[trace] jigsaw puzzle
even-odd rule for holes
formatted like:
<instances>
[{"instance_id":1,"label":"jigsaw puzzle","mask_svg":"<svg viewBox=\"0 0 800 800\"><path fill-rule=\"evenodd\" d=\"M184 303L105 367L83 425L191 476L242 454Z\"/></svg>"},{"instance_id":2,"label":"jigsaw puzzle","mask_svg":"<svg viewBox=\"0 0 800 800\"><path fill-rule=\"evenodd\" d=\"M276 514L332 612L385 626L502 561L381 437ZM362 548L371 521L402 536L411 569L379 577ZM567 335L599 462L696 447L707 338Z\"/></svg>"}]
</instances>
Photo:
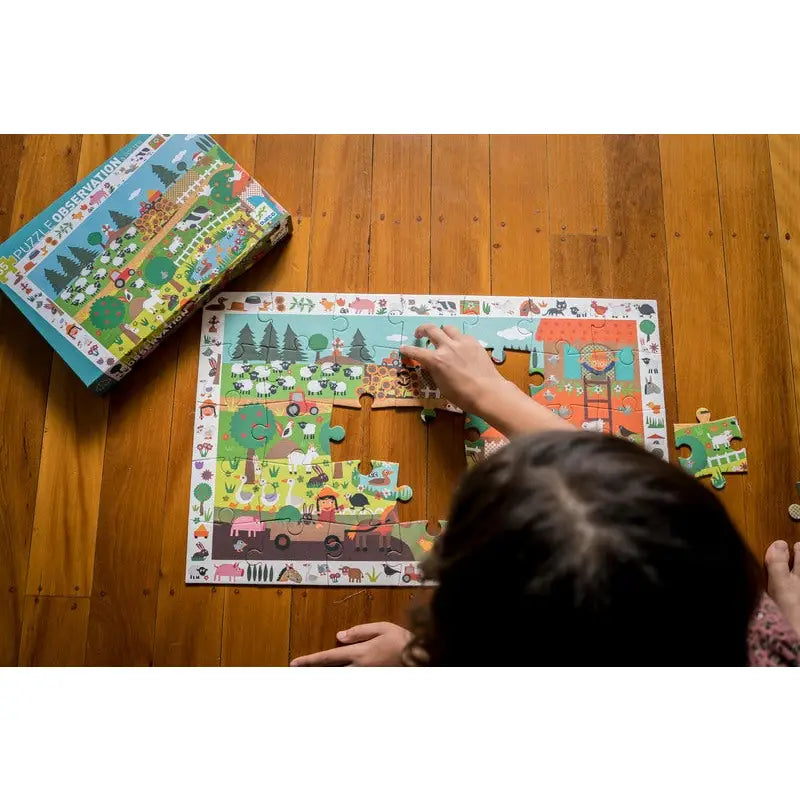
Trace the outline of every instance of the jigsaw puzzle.
<instances>
[{"instance_id":1,"label":"jigsaw puzzle","mask_svg":"<svg viewBox=\"0 0 800 800\"><path fill-rule=\"evenodd\" d=\"M696 412L697 423L674 424L674 430L676 447L686 446L690 448L690 456L678 458L680 465L687 471L696 477L710 476L712 486L717 489L722 489L727 484L723 473L743 473L747 471L747 454L745 448L736 449L731 446L732 440L742 440L742 432L736 417L728 417L711 421L711 412L705 408L699 408Z\"/></svg>"},{"instance_id":2,"label":"jigsaw puzzle","mask_svg":"<svg viewBox=\"0 0 800 800\"><path fill-rule=\"evenodd\" d=\"M419 564L445 526L401 519L403 502L412 498L412 488L402 483L400 464L372 460L369 473L361 474L358 461L335 460L331 447L347 433L330 422L334 405L359 408L362 395L370 395L373 410L415 405L426 420L440 411L461 412L446 400L418 363L400 358L401 344L425 344L414 339L415 328L426 322L452 325L477 338L499 364L509 350L528 352L531 398L579 428L624 436L666 459L665 418L656 307L653 301L558 298L303 294L271 293L222 295L205 307L201 337L187 551L187 582L399 586L420 583ZM465 459L470 466L504 445L504 437L480 418L465 415Z\"/></svg>"}]
</instances>

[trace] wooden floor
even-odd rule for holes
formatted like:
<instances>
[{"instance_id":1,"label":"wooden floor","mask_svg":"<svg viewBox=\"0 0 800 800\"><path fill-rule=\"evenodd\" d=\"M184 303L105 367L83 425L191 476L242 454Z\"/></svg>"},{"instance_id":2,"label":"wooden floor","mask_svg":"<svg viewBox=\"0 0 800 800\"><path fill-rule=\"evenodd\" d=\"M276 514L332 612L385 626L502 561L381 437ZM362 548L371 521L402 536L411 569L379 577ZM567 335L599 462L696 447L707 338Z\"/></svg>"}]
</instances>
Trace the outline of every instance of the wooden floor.
<instances>
[{"instance_id":1,"label":"wooden floor","mask_svg":"<svg viewBox=\"0 0 800 800\"><path fill-rule=\"evenodd\" d=\"M562 136L534 137L476 136L219 136L223 145L292 212L296 228L290 243L237 280L234 289L645 297L659 300L668 422L691 421L700 404L720 415L739 414L750 459L749 476L731 476L721 496L757 554L775 537L798 538L786 511L800 476L796 387L800 366L800 137ZM418 590L185 587L183 577L199 319L195 318L147 359L107 398L90 395L9 302L0 302L0 665L285 665L290 657L332 645L335 630L360 621L391 619L400 622ZM464 461L459 419L443 414L426 430L414 412L335 409L335 421L348 431L335 457L396 459L416 496L403 510L404 519L444 517ZM125 136L0 136L0 240L4 239L128 140ZM524 384L526 362L510 356L503 370Z\"/></svg>"}]
</instances>

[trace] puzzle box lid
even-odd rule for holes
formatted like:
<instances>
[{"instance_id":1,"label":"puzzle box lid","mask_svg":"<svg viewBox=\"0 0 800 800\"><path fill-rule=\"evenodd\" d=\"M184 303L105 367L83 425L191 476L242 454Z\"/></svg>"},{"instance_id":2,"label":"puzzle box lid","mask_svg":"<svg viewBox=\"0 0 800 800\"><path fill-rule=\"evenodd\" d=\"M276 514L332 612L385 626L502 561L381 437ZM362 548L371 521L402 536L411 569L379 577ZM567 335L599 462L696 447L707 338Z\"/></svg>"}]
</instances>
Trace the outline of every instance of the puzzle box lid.
<instances>
[{"instance_id":1,"label":"puzzle box lid","mask_svg":"<svg viewBox=\"0 0 800 800\"><path fill-rule=\"evenodd\" d=\"M292 230L289 214L210 136L202 134L145 134L133 140L0 245L0 287L88 387L103 392L129 371L131 365L150 351L163 336L187 317L208 293L248 267L259 256Z\"/></svg>"}]
</instances>

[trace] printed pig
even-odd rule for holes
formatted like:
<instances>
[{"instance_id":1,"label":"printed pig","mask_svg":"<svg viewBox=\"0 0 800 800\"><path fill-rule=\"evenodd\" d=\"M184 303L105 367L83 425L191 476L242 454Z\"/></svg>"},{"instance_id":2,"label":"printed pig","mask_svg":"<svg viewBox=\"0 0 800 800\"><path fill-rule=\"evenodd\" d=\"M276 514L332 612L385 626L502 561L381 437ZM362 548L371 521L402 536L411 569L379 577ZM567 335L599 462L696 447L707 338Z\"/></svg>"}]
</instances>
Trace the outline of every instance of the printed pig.
<instances>
[{"instance_id":1,"label":"printed pig","mask_svg":"<svg viewBox=\"0 0 800 800\"><path fill-rule=\"evenodd\" d=\"M243 568L239 567L238 562L233 564L220 564L215 566L214 581L215 581L222 577L228 577L235 582L235 578L244 576L244 572Z\"/></svg>"},{"instance_id":2,"label":"printed pig","mask_svg":"<svg viewBox=\"0 0 800 800\"><path fill-rule=\"evenodd\" d=\"M371 300L357 297L354 301L351 301L347 306L352 309L359 315L362 311L366 311L369 313L374 313L375 302Z\"/></svg>"}]
</instances>

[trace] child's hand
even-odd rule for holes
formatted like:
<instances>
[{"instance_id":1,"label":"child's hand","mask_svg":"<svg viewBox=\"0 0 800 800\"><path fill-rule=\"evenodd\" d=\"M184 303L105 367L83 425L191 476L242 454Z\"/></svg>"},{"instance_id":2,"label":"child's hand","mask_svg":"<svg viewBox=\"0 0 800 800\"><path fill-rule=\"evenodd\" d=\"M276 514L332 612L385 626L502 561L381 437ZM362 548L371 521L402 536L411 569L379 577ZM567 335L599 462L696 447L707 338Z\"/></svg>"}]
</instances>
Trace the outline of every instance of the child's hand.
<instances>
[{"instance_id":1,"label":"child's hand","mask_svg":"<svg viewBox=\"0 0 800 800\"><path fill-rule=\"evenodd\" d=\"M314 666L402 666L402 652L412 636L409 631L397 625L387 622L379 622L359 625L338 633L336 638L343 646L297 658L290 663L291 667Z\"/></svg>"},{"instance_id":2,"label":"child's hand","mask_svg":"<svg viewBox=\"0 0 800 800\"><path fill-rule=\"evenodd\" d=\"M430 374L445 397L464 411L480 414L481 407L500 387L504 387L507 382L497 371L487 352L475 338L464 334L452 325L436 326L429 323L417 328L414 335L417 339L429 338L435 349L407 346L400 346L401 355L414 359Z\"/></svg>"}]
</instances>

